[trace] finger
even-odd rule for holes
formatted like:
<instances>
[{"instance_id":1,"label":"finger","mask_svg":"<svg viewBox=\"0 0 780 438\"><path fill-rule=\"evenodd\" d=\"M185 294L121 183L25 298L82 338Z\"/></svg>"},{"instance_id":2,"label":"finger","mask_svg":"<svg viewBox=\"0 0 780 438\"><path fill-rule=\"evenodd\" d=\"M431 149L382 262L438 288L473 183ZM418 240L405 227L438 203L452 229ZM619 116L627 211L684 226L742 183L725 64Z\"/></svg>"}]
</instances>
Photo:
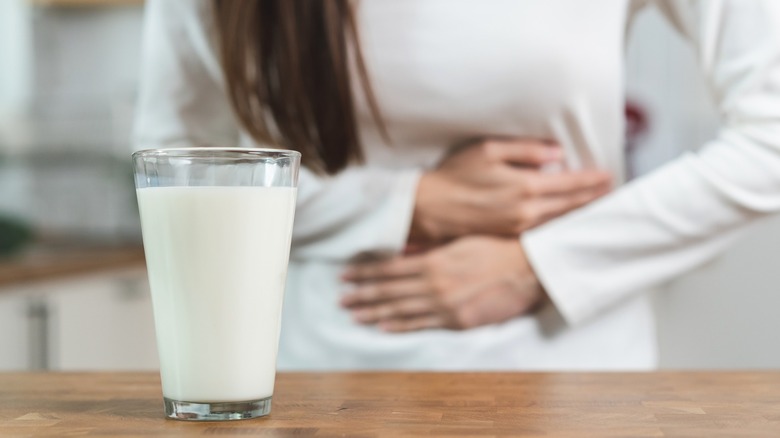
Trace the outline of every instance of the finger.
<instances>
[{"instance_id":1,"label":"finger","mask_svg":"<svg viewBox=\"0 0 780 438\"><path fill-rule=\"evenodd\" d=\"M370 262L354 264L348 266L341 276L344 281L355 282L374 281L389 278L402 277L416 275L422 273L424 266L422 255L412 255L408 256L400 256L387 260L376 262Z\"/></svg>"},{"instance_id":2,"label":"finger","mask_svg":"<svg viewBox=\"0 0 780 438\"><path fill-rule=\"evenodd\" d=\"M512 141L492 140L483 144L486 153L492 158L510 164L528 166L540 166L554 162L559 161L563 159L563 152L560 147L552 143L540 141L526 141L520 140Z\"/></svg>"},{"instance_id":3,"label":"finger","mask_svg":"<svg viewBox=\"0 0 780 438\"><path fill-rule=\"evenodd\" d=\"M557 217L588 204L610 192L608 186L604 186L594 189L582 190L571 194L537 198L533 200L531 205L525 207L533 212L527 216L535 218L528 224L528 228L532 228L553 218Z\"/></svg>"},{"instance_id":4,"label":"finger","mask_svg":"<svg viewBox=\"0 0 780 438\"><path fill-rule=\"evenodd\" d=\"M375 283L362 283L356 288L343 296L341 300L341 305L345 307L352 307L370 305L378 302L426 294L428 291L428 287L425 281L419 277L412 277L398 280L374 282Z\"/></svg>"},{"instance_id":5,"label":"finger","mask_svg":"<svg viewBox=\"0 0 780 438\"><path fill-rule=\"evenodd\" d=\"M545 173L533 171L523 172L523 182L529 195L536 196L559 195L591 189L597 189L611 184L611 175L603 171L585 170L587 171L571 171L556 173Z\"/></svg>"},{"instance_id":6,"label":"finger","mask_svg":"<svg viewBox=\"0 0 780 438\"><path fill-rule=\"evenodd\" d=\"M403 251L403 255L406 256L419 255L424 253L434 248L434 245L430 243L408 243Z\"/></svg>"},{"instance_id":7,"label":"finger","mask_svg":"<svg viewBox=\"0 0 780 438\"><path fill-rule=\"evenodd\" d=\"M435 309L434 301L427 295L422 297L413 297L384 302L370 306L360 308L352 311L352 315L355 321L364 324L373 324L383 320L398 319L403 319L433 313Z\"/></svg>"},{"instance_id":8,"label":"finger","mask_svg":"<svg viewBox=\"0 0 780 438\"><path fill-rule=\"evenodd\" d=\"M422 315L405 319L396 319L386 320L379 323L379 328L384 331L388 332L397 333L439 328L445 328L446 319L440 315L434 314L429 315Z\"/></svg>"}]
</instances>

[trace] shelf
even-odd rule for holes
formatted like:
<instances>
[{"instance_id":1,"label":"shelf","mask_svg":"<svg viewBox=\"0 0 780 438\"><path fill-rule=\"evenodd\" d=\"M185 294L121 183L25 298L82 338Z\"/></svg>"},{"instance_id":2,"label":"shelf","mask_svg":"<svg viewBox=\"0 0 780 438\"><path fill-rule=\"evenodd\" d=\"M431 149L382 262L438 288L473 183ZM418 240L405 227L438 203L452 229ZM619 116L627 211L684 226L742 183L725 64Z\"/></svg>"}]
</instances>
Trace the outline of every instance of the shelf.
<instances>
[{"instance_id":1,"label":"shelf","mask_svg":"<svg viewBox=\"0 0 780 438\"><path fill-rule=\"evenodd\" d=\"M45 7L93 7L116 6L125 6L142 5L145 0L29 0L33 5Z\"/></svg>"}]
</instances>

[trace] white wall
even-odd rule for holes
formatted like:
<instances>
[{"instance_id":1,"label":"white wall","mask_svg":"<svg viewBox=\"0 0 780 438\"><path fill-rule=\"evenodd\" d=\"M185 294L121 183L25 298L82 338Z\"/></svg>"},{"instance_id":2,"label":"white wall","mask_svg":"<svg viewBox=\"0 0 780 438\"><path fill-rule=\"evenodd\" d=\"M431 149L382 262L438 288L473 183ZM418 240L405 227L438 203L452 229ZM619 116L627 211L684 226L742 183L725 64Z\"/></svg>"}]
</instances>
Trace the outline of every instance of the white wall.
<instances>
[{"instance_id":1,"label":"white wall","mask_svg":"<svg viewBox=\"0 0 780 438\"><path fill-rule=\"evenodd\" d=\"M9 156L17 152L18 146L26 142L30 134L25 117L29 108L32 83L30 79L31 74L32 54L31 10L28 0L0 0L0 212L18 217L29 216L29 205L27 195L31 182L28 174L17 167L8 165Z\"/></svg>"},{"instance_id":2,"label":"white wall","mask_svg":"<svg viewBox=\"0 0 780 438\"><path fill-rule=\"evenodd\" d=\"M32 25L34 58L32 103L31 114L36 130L34 141L35 148L55 151L72 150L116 153L125 157L130 153L130 129L133 115L132 109L137 91L141 43L142 8L137 5L65 8L61 7L34 7Z\"/></svg>"},{"instance_id":3,"label":"white wall","mask_svg":"<svg viewBox=\"0 0 780 438\"><path fill-rule=\"evenodd\" d=\"M723 256L698 270L674 282L658 297L657 306L662 363L664 368L780 368L780 319L777 314L780 307L780 269L776 268L780 249L780 218L774 217L753 227L743 240Z\"/></svg>"},{"instance_id":4,"label":"white wall","mask_svg":"<svg viewBox=\"0 0 780 438\"><path fill-rule=\"evenodd\" d=\"M656 297L661 363L663 368L780 368L780 350L776 334L780 332L780 319L776 316L780 305L780 271L775 266L780 254L780 217L774 217L752 227L743 240L725 255L669 284L664 292ZM718 117L698 69L692 49L671 29L659 14L653 11L639 16L629 47L627 73L629 96L634 96L651 110L651 133L644 140L635 158L636 168L641 172L645 172L687 150L695 149L716 133Z\"/></svg>"},{"instance_id":5,"label":"white wall","mask_svg":"<svg viewBox=\"0 0 780 438\"><path fill-rule=\"evenodd\" d=\"M20 217L51 234L76 235L105 240L137 239L139 231L129 156L131 151L130 136L138 80L142 17L142 6L134 4L72 7L37 5L28 0L0 0L0 152L0 213Z\"/></svg>"},{"instance_id":6,"label":"white wall","mask_svg":"<svg viewBox=\"0 0 780 438\"><path fill-rule=\"evenodd\" d=\"M27 126L25 115L29 108L32 85L32 34L31 9L28 0L5 0L0 2L0 62L0 153L11 155L20 144L25 143L30 131ZM21 201L17 191L0 189L4 199L0 199L4 204L15 205ZM0 187L5 187L10 181L0 179Z\"/></svg>"},{"instance_id":7,"label":"white wall","mask_svg":"<svg viewBox=\"0 0 780 438\"><path fill-rule=\"evenodd\" d=\"M30 8L28 0L5 0L0 3L0 29L2 29L2 38L0 38L0 140L5 130L11 128L9 119L14 118L24 112L28 103L31 86L30 76L31 72L31 47L32 43L31 34Z\"/></svg>"}]
</instances>

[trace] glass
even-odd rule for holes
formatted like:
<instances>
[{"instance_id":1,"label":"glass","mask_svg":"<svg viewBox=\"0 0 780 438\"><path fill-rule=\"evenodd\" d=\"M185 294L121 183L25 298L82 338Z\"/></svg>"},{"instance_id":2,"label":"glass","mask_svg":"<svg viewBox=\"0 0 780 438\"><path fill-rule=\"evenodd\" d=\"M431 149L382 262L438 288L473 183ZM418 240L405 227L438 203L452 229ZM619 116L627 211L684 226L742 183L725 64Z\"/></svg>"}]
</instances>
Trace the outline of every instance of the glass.
<instances>
[{"instance_id":1,"label":"glass","mask_svg":"<svg viewBox=\"0 0 780 438\"><path fill-rule=\"evenodd\" d=\"M165 412L168 418L188 420L228 420L259 417L270 413L274 384L282 302L289 256L300 160L299 152L268 149L181 148L139 151L133 154L135 181L155 320Z\"/></svg>"}]
</instances>

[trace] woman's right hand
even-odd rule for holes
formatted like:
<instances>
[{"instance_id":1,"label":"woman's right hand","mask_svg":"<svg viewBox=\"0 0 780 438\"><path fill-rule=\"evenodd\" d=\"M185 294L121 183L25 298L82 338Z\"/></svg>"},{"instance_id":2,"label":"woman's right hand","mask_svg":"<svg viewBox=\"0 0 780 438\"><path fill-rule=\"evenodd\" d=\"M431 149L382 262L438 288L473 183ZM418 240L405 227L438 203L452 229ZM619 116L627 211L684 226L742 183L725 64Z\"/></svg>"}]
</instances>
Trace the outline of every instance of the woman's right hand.
<instances>
[{"instance_id":1,"label":"woman's right hand","mask_svg":"<svg viewBox=\"0 0 780 438\"><path fill-rule=\"evenodd\" d=\"M611 177L607 172L594 170L546 172L543 166L564 161L562 150L556 145L541 141L512 139L491 139L469 145L448 156L437 168L424 174L419 183L410 237L411 244L425 244L434 243L469 234L518 235L524 231L590 202L608 192L611 185Z\"/></svg>"}]
</instances>

